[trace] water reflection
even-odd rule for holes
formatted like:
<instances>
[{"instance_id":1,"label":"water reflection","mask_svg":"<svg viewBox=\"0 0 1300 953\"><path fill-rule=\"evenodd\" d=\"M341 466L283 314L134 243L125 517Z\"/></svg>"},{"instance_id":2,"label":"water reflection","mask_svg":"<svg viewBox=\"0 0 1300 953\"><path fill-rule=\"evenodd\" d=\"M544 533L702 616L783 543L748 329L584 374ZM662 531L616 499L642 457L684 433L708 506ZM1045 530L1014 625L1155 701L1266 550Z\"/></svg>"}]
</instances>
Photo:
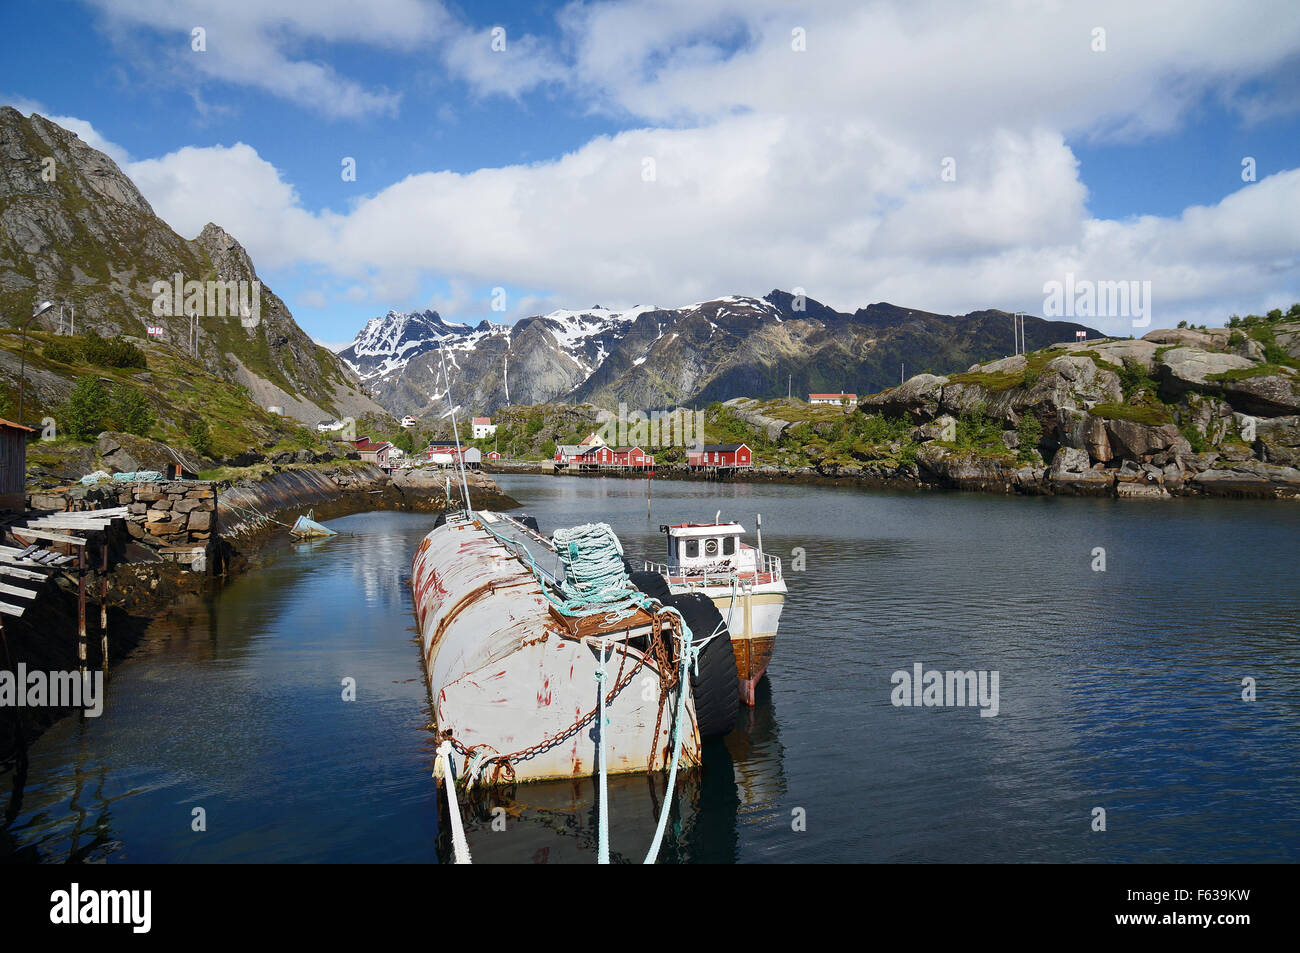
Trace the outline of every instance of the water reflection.
<instances>
[{"instance_id":1,"label":"water reflection","mask_svg":"<svg viewBox=\"0 0 1300 953\"><path fill-rule=\"evenodd\" d=\"M659 523L724 515L749 523L762 510L765 549L788 559L795 546L806 550L808 571L794 573L772 667L731 735L705 746L703 770L683 776L671 808L660 861L1136 861L1300 860L1300 696L1295 565L1300 513L1293 505L1183 501L1165 508L1118 506L1105 501L866 493L839 488L657 482L647 517L644 481L516 477L501 482L549 530L601 518L612 523L632 557L660 558ZM0 770L0 860L131 862L432 862L448 859L434 783L431 717L407 586L411 554L432 521L420 514L374 513L330 521L342 535L318 545L288 546L212 599L176 607L110 676L103 717L63 719L30 745L25 758ZM466 827L476 862L594 862L594 783L586 779L492 792L474 803ZM893 708L889 674L913 664L1001 671L1001 714L986 719L973 710ZM611 848L619 862L641 862L663 805L665 776L610 779ZM1101 839L1087 835L1088 810L1104 803L1124 818ZM1243 674L1257 677L1261 695L1249 705L1238 698ZM1093 546L1106 546L1110 573L1088 569ZM493 806L506 809L507 832L493 831ZM807 831L792 830L794 809L807 811ZM206 810L207 830L192 829L195 807ZM355 682L356 701L342 699L343 680Z\"/></svg>"}]
</instances>

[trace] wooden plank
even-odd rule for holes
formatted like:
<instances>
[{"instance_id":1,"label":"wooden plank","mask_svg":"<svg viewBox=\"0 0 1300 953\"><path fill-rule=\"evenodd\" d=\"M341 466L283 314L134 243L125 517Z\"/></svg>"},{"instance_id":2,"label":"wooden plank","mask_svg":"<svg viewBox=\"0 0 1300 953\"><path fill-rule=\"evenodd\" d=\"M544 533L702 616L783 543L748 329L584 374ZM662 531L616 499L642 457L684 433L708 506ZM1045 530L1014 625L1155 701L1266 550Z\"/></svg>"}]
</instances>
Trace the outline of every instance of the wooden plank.
<instances>
[{"instance_id":1,"label":"wooden plank","mask_svg":"<svg viewBox=\"0 0 1300 953\"><path fill-rule=\"evenodd\" d=\"M18 617L22 616L25 611L25 607L15 606L4 602L0 602L0 613Z\"/></svg>"},{"instance_id":2,"label":"wooden plank","mask_svg":"<svg viewBox=\"0 0 1300 953\"><path fill-rule=\"evenodd\" d=\"M30 558L21 560L10 556L6 554L0 554L0 565L20 567L27 569L34 569L45 568L42 563Z\"/></svg>"},{"instance_id":3,"label":"wooden plank","mask_svg":"<svg viewBox=\"0 0 1300 953\"><path fill-rule=\"evenodd\" d=\"M10 532L17 536L28 536L78 546L87 546L87 541L83 538L56 533L50 531L22 526L10 526Z\"/></svg>"},{"instance_id":4,"label":"wooden plank","mask_svg":"<svg viewBox=\"0 0 1300 953\"><path fill-rule=\"evenodd\" d=\"M0 583L0 593L31 599L36 597L38 593L34 590L26 589L4 583Z\"/></svg>"},{"instance_id":5,"label":"wooden plank","mask_svg":"<svg viewBox=\"0 0 1300 953\"><path fill-rule=\"evenodd\" d=\"M5 565L0 565L0 575L8 576L15 578L42 582L49 578L46 573Z\"/></svg>"},{"instance_id":6,"label":"wooden plank","mask_svg":"<svg viewBox=\"0 0 1300 953\"><path fill-rule=\"evenodd\" d=\"M27 528L39 528L49 530L61 530L97 532L111 527L114 522L123 518L102 519L50 520L41 519L28 521Z\"/></svg>"}]
</instances>

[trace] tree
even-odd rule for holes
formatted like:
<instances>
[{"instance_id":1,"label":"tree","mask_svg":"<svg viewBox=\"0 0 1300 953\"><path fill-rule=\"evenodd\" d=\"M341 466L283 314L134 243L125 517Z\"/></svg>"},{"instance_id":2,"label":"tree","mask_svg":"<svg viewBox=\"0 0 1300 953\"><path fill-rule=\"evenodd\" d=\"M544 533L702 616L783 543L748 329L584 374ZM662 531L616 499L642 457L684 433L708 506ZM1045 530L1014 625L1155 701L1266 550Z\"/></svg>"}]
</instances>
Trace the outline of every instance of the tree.
<instances>
[{"instance_id":1,"label":"tree","mask_svg":"<svg viewBox=\"0 0 1300 953\"><path fill-rule=\"evenodd\" d=\"M211 454L211 432L206 420L199 416L190 427L188 435L190 445L196 452L203 456Z\"/></svg>"},{"instance_id":2,"label":"tree","mask_svg":"<svg viewBox=\"0 0 1300 953\"><path fill-rule=\"evenodd\" d=\"M154 423L153 413L148 400L140 390L124 385L119 385L114 391L111 415L118 429L139 436L147 436Z\"/></svg>"},{"instance_id":3,"label":"tree","mask_svg":"<svg viewBox=\"0 0 1300 953\"><path fill-rule=\"evenodd\" d=\"M94 376L79 379L61 412L63 431L80 440L86 440L103 430L103 420L109 409L109 401L108 396L99 378Z\"/></svg>"},{"instance_id":4,"label":"tree","mask_svg":"<svg viewBox=\"0 0 1300 953\"><path fill-rule=\"evenodd\" d=\"M403 429L395 438L393 441L394 446L408 454L412 453L414 449L414 439L410 429Z\"/></svg>"}]
</instances>

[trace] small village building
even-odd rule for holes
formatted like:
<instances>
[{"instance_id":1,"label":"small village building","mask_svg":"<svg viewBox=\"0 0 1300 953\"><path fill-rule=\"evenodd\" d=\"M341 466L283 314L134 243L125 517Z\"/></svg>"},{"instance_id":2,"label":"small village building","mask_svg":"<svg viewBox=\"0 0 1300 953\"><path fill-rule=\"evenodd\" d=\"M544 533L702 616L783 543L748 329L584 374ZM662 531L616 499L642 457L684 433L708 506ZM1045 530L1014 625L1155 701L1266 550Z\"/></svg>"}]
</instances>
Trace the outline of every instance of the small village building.
<instances>
[{"instance_id":1,"label":"small village building","mask_svg":"<svg viewBox=\"0 0 1300 953\"><path fill-rule=\"evenodd\" d=\"M411 415L405 415L401 421L401 426L405 429L410 429L416 427L418 424L418 418Z\"/></svg>"},{"instance_id":2,"label":"small village building","mask_svg":"<svg viewBox=\"0 0 1300 953\"><path fill-rule=\"evenodd\" d=\"M647 469L653 465L654 460L653 456L647 454L639 447L625 447L612 449L613 465L617 467L631 469Z\"/></svg>"},{"instance_id":3,"label":"small village building","mask_svg":"<svg viewBox=\"0 0 1300 953\"><path fill-rule=\"evenodd\" d=\"M358 440L353 444L363 461L371 462L381 467L388 467L390 463L390 458L393 445L386 441L376 443L366 437Z\"/></svg>"},{"instance_id":4,"label":"small village building","mask_svg":"<svg viewBox=\"0 0 1300 953\"><path fill-rule=\"evenodd\" d=\"M491 450L484 458L490 461L497 461L502 459L502 454L496 450Z\"/></svg>"},{"instance_id":5,"label":"small village building","mask_svg":"<svg viewBox=\"0 0 1300 953\"><path fill-rule=\"evenodd\" d=\"M490 417L473 417L471 422L472 426L472 435L473 439L484 439L494 435L497 429L497 425L493 424Z\"/></svg>"},{"instance_id":6,"label":"small village building","mask_svg":"<svg viewBox=\"0 0 1300 953\"><path fill-rule=\"evenodd\" d=\"M745 443L734 443L732 444L704 444L700 450L690 450L687 454L687 465L693 469L744 469L753 468L752 451Z\"/></svg>"},{"instance_id":7,"label":"small village building","mask_svg":"<svg viewBox=\"0 0 1300 953\"><path fill-rule=\"evenodd\" d=\"M4 419L0 417L0 511L11 510L20 512L26 509L26 448L28 437L35 429Z\"/></svg>"},{"instance_id":8,"label":"small village building","mask_svg":"<svg viewBox=\"0 0 1300 953\"><path fill-rule=\"evenodd\" d=\"M458 448L454 441L433 441L420 453L425 460L440 466L453 466L460 462L472 469L479 469L483 458L482 452L477 448L462 445Z\"/></svg>"},{"instance_id":9,"label":"small village building","mask_svg":"<svg viewBox=\"0 0 1300 953\"><path fill-rule=\"evenodd\" d=\"M654 465L654 456L645 453L640 447L611 448L602 441L589 444L565 445L557 446L553 461L559 466L566 467L573 466L580 470L607 469L648 469Z\"/></svg>"},{"instance_id":10,"label":"small village building","mask_svg":"<svg viewBox=\"0 0 1300 953\"><path fill-rule=\"evenodd\" d=\"M818 405L856 406L858 396L854 393L809 393L809 404Z\"/></svg>"}]
</instances>

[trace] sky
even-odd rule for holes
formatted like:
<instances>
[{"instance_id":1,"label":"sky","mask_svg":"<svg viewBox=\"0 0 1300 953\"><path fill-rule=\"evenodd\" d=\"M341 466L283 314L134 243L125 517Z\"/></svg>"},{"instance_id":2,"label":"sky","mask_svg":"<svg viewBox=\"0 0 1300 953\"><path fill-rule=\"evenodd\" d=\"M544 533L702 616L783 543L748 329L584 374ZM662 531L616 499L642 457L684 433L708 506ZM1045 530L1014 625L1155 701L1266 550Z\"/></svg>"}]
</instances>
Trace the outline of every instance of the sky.
<instances>
[{"instance_id":1,"label":"sky","mask_svg":"<svg viewBox=\"0 0 1300 953\"><path fill-rule=\"evenodd\" d=\"M213 220L246 246L261 276L315 339L340 348L373 316L433 307L450 321L509 321L558 308L676 306L732 294L760 296L779 287L848 311L879 301L948 314L990 308L1049 313L1049 287L1127 282L1150 308L1097 303L1085 323L1117 335L1188 321L1208 325L1300 301L1300 20L1293 2L928 2L626 0L455 4L431 0L5 0L6 55L0 59L0 101L54 119L112 157L174 230L190 239Z\"/></svg>"}]
</instances>

